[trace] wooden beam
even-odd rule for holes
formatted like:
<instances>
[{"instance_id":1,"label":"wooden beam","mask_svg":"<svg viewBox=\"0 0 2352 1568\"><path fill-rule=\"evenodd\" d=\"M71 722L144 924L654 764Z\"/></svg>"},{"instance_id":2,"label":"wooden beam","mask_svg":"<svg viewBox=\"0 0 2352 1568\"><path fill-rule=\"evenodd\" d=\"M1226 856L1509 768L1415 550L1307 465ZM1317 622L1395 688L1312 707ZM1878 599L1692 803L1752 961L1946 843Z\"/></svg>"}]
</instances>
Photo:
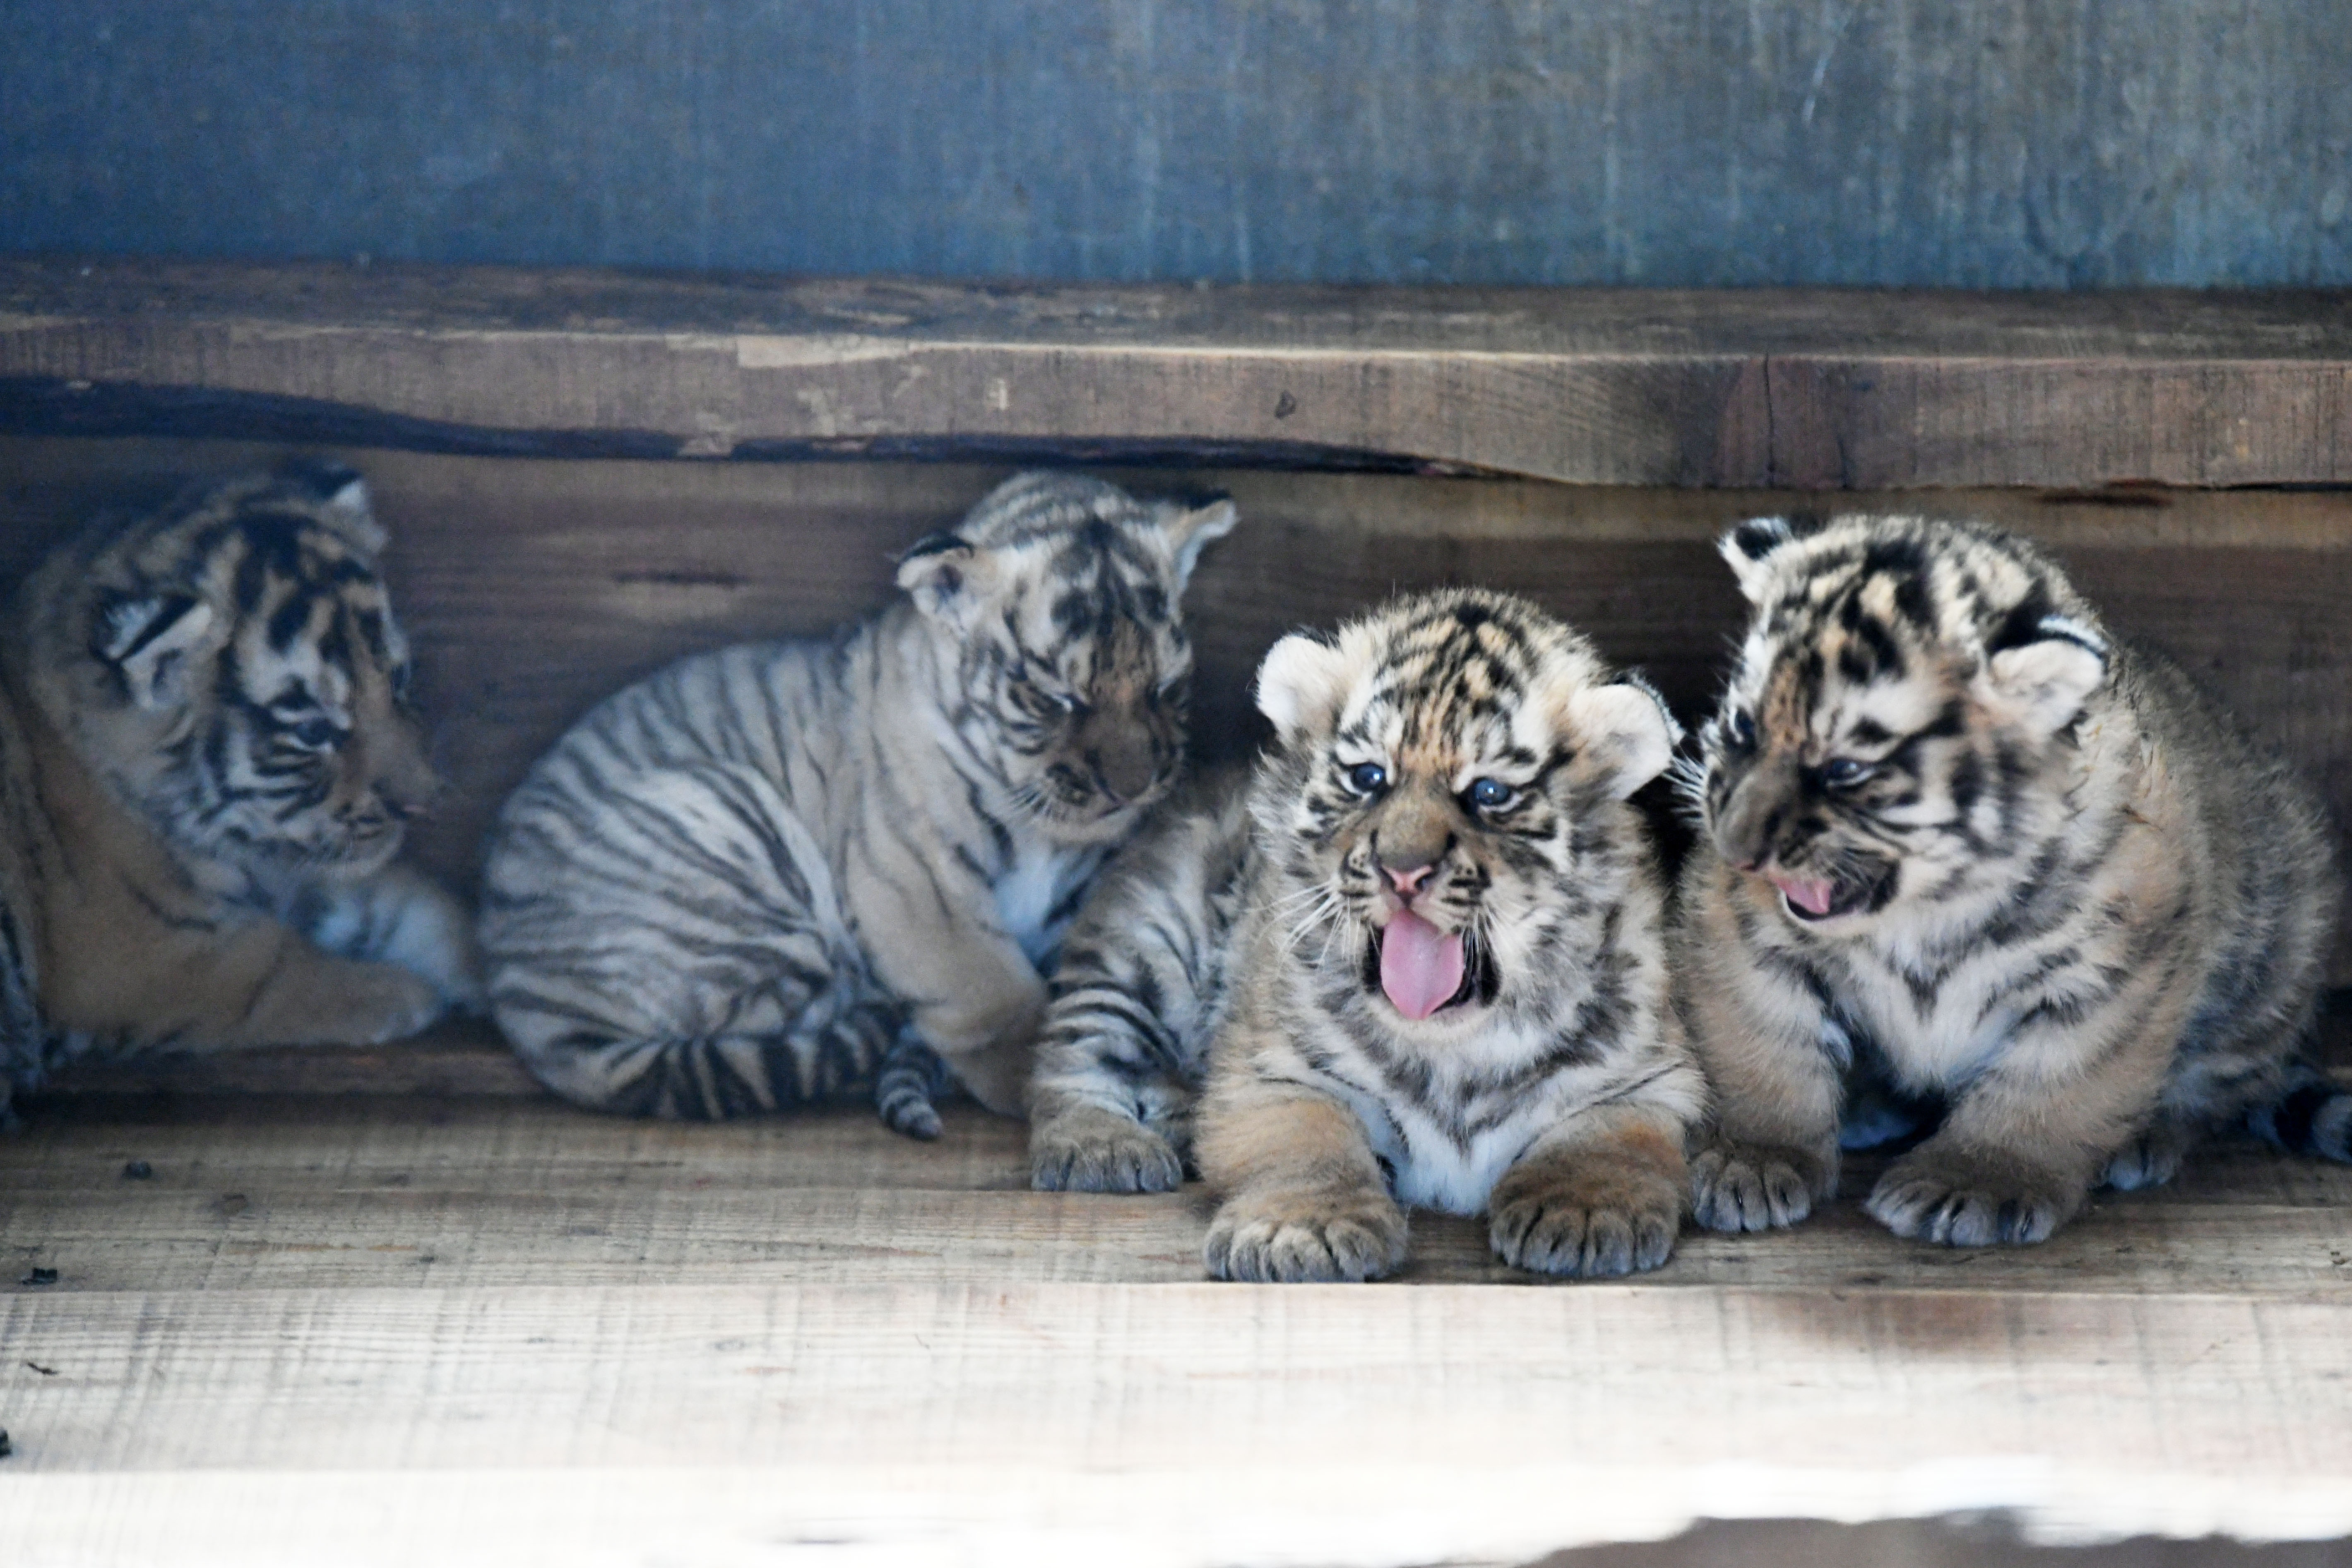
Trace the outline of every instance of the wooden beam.
<instances>
[{"instance_id":1,"label":"wooden beam","mask_svg":"<svg viewBox=\"0 0 2352 1568\"><path fill-rule=\"evenodd\" d=\"M2206 486L2352 483L2352 294L2140 291L2055 295L1875 292L1008 285L669 277L585 270L19 258L0 260L0 428L29 433L235 435L463 451L567 456L1175 456L1185 460L1470 469L1589 483L1830 489L2158 482Z\"/></svg>"}]
</instances>

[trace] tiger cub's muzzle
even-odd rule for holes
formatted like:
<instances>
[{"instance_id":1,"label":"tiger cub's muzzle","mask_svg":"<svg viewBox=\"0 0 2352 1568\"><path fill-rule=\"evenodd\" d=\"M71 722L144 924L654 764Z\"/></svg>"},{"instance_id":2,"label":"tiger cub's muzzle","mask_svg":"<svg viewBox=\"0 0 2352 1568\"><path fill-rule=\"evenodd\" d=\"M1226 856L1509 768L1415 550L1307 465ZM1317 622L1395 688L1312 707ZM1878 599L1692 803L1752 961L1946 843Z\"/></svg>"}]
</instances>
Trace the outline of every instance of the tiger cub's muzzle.
<instances>
[{"instance_id":1,"label":"tiger cub's muzzle","mask_svg":"<svg viewBox=\"0 0 2352 1568\"><path fill-rule=\"evenodd\" d=\"M1472 862L1460 824L1442 805L1407 798L1383 812L1349 860L1350 899L1369 933L1363 957L1362 983L1407 1020L1417 1022L1491 1001L1500 986L1492 953L1477 938L1476 917L1486 879Z\"/></svg>"},{"instance_id":2,"label":"tiger cub's muzzle","mask_svg":"<svg viewBox=\"0 0 2352 1568\"><path fill-rule=\"evenodd\" d=\"M1800 924L1817 925L1848 917L1875 913L1894 897L1899 873L1899 864L1881 851L1845 841L1827 805L1808 788L1796 764L1769 760L1754 765L1734 782L1709 816L1709 833L1718 852L1733 868L1769 883L1778 894L1784 914Z\"/></svg>"}]
</instances>

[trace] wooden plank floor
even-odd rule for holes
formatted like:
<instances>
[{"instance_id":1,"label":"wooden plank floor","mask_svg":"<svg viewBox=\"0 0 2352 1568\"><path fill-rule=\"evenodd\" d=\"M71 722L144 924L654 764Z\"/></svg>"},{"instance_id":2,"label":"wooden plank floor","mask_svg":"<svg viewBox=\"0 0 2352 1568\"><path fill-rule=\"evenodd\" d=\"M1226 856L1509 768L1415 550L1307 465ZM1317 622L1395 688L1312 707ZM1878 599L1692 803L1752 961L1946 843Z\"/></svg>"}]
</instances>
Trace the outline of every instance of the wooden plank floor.
<instances>
[{"instance_id":1,"label":"wooden plank floor","mask_svg":"<svg viewBox=\"0 0 2352 1568\"><path fill-rule=\"evenodd\" d=\"M1493 1266L1475 1224L1420 1215L1401 1285L1254 1289L1202 1282L1198 1194L1118 1199L1028 1192L1020 1127L961 1110L934 1145L898 1141L853 1108L709 1128L578 1114L530 1092L499 1056L464 1038L405 1051L189 1066L142 1094L125 1073L85 1075L0 1143L0 1415L16 1451L0 1468L0 1563L1401 1563L1528 1561L1565 1547L1666 1537L1697 1517L1863 1520L2005 1510L2035 1536L2322 1538L2352 1533L2352 1172L2237 1145L2211 1150L2169 1191L2105 1197L2043 1247L1954 1254L1897 1242L1853 1207L1866 1165L1826 1215L1786 1236L1686 1237L1670 1267L1636 1283L1543 1286Z\"/></svg>"}]
</instances>

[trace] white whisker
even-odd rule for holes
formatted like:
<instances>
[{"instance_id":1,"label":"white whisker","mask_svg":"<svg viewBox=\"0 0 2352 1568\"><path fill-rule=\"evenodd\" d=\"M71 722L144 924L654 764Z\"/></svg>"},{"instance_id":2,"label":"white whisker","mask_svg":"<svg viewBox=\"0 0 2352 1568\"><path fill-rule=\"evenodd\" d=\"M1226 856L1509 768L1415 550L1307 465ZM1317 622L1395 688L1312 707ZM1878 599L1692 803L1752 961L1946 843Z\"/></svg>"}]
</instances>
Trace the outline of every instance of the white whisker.
<instances>
[{"instance_id":1,"label":"white whisker","mask_svg":"<svg viewBox=\"0 0 2352 1568\"><path fill-rule=\"evenodd\" d=\"M1288 927L1280 945L1286 953L1292 952L1311 930L1319 924L1336 930L1334 919L1340 911L1341 904L1338 892L1325 885L1307 889L1318 895L1314 903Z\"/></svg>"}]
</instances>

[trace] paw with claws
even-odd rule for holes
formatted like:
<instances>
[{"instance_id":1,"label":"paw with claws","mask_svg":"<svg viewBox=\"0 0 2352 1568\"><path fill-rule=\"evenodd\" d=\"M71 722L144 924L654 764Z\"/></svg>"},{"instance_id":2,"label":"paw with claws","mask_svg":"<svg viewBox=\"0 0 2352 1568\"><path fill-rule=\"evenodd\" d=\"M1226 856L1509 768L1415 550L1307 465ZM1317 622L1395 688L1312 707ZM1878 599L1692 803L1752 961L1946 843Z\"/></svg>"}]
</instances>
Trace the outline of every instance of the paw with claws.
<instances>
[{"instance_id":1,"label":"paw with claws","mask_svg":"<svg viewBox=\"0 0 2352 1568\"><path fill-rule=\"evenodd\" d=\"M1621 1168L1600 1159L1582 1163L1512 1170L1497 1183L1489 1205L1491 1246L1504 1263L1530 1271L1575 1278L1612 1278L1660 1268L1671 1255L1685 1207L1683 1186L1675 1175L1648 1168Z\"/></svg>"},{"instance_id":2,"label":"paw with claws","mask_svg":"<svg viewBox=\"0 0 2352 1568\"><path fill-rule=\"evenodd\" d=\"M1897 1235L1954 1247L2039 1243L2046 1238L2078 1210L2085 1194L2081 1182L1990 1153L1930 1142L1893 1163L1876 1182L1864 1207Z\"/></svg>"},{"instance_id":3,"label":"paw with claws","mask_svg":"<svg viewBox=\"0 0 2352 1568\"><path fill-rule=\"evenodd\" d=\"M1034 1121L1029 1142L1033 1185L1037 1190L1122 1194L1171 1192L1181 1184L1183 1173L1181 1158L1167 1139L1135 1119L1097 1104L1067 1105Z\"/></svg>"},{"instance_id":4,"label":"paw with claws","mask_svg":"<svg viewBox=\"0 0 2352 1568\"><path fill-rule=\"evenodd\" d=\"M1403 1212L1384 1192L1368 1188L1277 1189L1238 1192L1220 1207L1211 1225L1203 1254L1208 1271L1222 1279L1254 1282L1360 1282L1382 1277L1396 1270L1405 1257L1406 1222Z\"/></svg>"},{"instance_id":5,"label":"paw with claws","mask_svg":"<svg viewBox=\"0 0 2352 1568\"><path fill-rule=\"evenodd\" d=\"M1815 1202L1829 1196L1837 1176L1832 1161L1805 1150L1784 1146L1748 1143L1717 1136L1702 1143L1690 1161L1693 1213L1698 1223L1711 1229L1738 1233L1793 1226L1808 1217Z\"/></svg>"},{"instance_id":6,"label":"paw with claws","mask_svg":"<svg viewBox=\"0 0 2352 1568\"><path fill-rule=\"evenodd\" d=\"M2177 1175L2194 1140L2193 1131L2174 1122L2161 1120L2133 1139L2111 1157L2104 1173L2104 1184L2118 1190L2127 1191L2166 1184Z\"/></svg>"}]
</instances>

